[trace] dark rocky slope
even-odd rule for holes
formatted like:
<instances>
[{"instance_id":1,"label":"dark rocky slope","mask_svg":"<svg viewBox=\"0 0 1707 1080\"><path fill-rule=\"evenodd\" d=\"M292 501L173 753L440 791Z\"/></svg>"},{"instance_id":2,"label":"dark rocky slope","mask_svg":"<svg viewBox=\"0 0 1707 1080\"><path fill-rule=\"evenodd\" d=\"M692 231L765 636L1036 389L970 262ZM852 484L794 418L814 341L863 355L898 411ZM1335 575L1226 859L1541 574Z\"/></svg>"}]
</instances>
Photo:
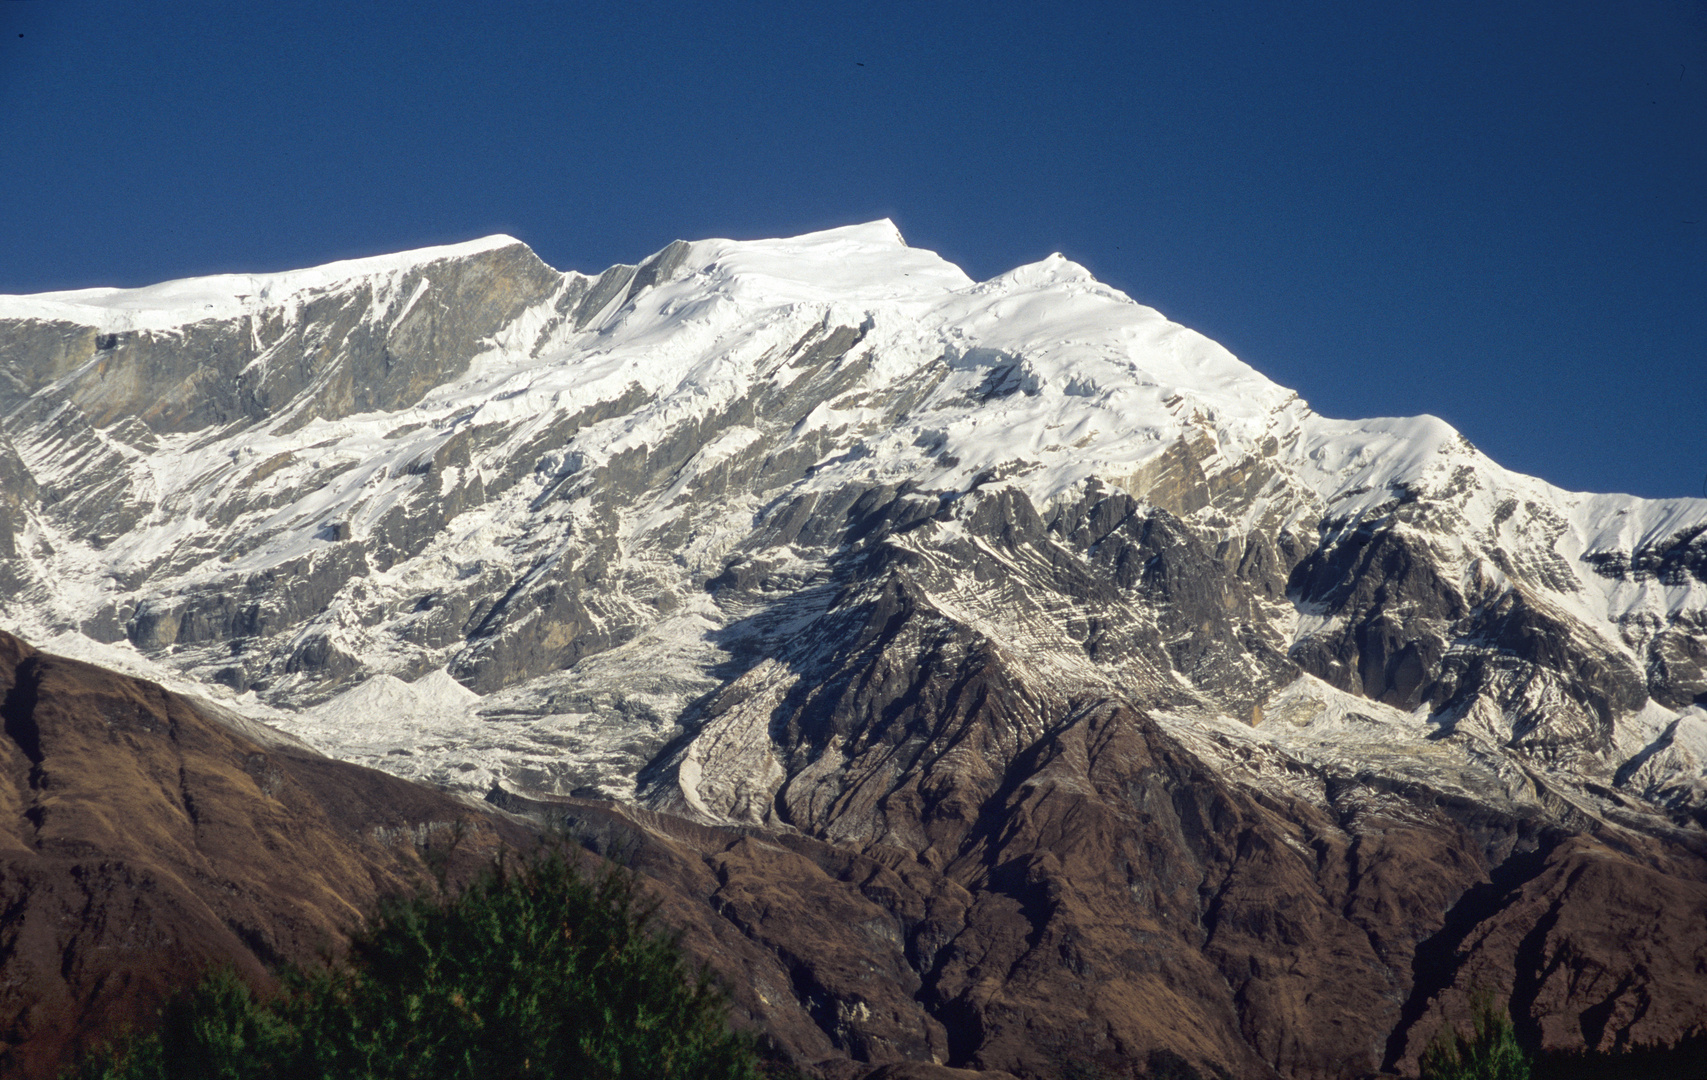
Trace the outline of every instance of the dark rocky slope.
<instances>
[{"instance_id":1,"label":"dark rocky slope","mask_svg":"<svg viewBox=\"0 0 1707 1080\"><path fill-rule=\"evenodd\" d=\"M1662 839L1580 814L1495 808L1457 794L1354 770L1318 775L1315 798L1230 782L1143 714L1117 700L1064 694L998 644L957 628L897 574L857 609L867 621L844 629L839 661L808 672L796 693L766 710L779 744L795 748L769 818L882 862L912 884L892 901L883 889L862 896L890 912L882 933L895 944L889 1015L934 1018L953 1033L948 1060L1046 1078L1075 1062L1123 1075L1160 1049L1235 1076L1348 1077L1411 1069L1444 1017L1464 1018L1470 994L1485 987L1507 1000L1532 1046L1605 1049L1675 1040L1707 1021L1707 866L1700 837L1686 830ZM848 986L825 1012L858 1017L866 992ZM859 1046L860 1022L847 1020L843 1046ZM714 697L709 728L727 717Z\"/></svg>"},{"instance_id":2,"label":"dark rocky slope","mask_svg":"<svg viewBox=\"0 0 1707 1080\"><path fill-rule=\"evenodd\" d=\"M1242 1077L1345 1077L1410 1066L1441 1018L1459 1015L1472 988L1507 985L1520 1026L1541 1045L1610 1047L1675 1039L1701 1022L1698 991L1707 962L1707 890L1696 854L1622 832L1577 832L1371 781L1339 784L1322 810L1226 784L1142 715L1113 701L1039 700L1017 685L999 649L940 647L920 690L862 671L861 707L896 718L799 811L800 825L843 834L830 843L789 827L714 826L603 802L494 797L603 851L626 850L692 954L715 967L733 990L739 1021L763 1029L779 1052L810 1072L845 1080L887 1063L942 1064L1045 1079L1075 1068L1138 1076L1159 1061ZM408 782L320 757L256 728L245 733L180 695L0 637L8 781L0 1008L12 1074L44 1076L86 1041L136 1019L210 962L228 961L260 983L267 963L313 960L384 891L418 886L430 876L419 850L464 821L463 867L505 844L527 846L529 831ZM874 638L896 646L896 612L879 608Z\"/></svg>"},{"instance_id":3,"label":"dark rocky slope","mask_svg":"<svg viewBox=\"0 0 1707 1080\"><path fill-rule=\"evenodd\" d=\"M1257 798L1219 781L1140 715L1105 702L1077 706L1002 767L969 779L956 757L1005 758L974 731L1003 723L988 688L962 724L947 725L936 764L919 768L884 807L890 815L925 801L926 850L898 835L828 844L790 831L713 827L597 802L500 800L563 820L596 847L629 846L643 872L705 908L676 914L692 922L697 951L716 956L731 937L761 947L737 969L736 1000L781 1042L830 1075L858 1075L849 1063L906 1057L1034 1077L1143 1075L1154 1060L1184 1059L1206 1076L1364 1077L1388 1070L1415 1075L1416 1059L1443 1020L1467 1021L1470 995L1482 988L1503 989L1527 1041L1548 1048L1670 1043L1703 1024L1700 989L1707 964L1707 885L1697 853L1621 834L1601 837L1493 815L1463 802L1352 781L1334 791L1329 814L1297 802Z\"/></svg>"},{"instance_id":4,"label":"dark rocky slope","mask_svg":"<svg viewBox=\"0 0 1707 1080\"><path fill-rule=\"evenodd\" d=\"M503 844L526 846L528 830L431 790L367 769L333 761L258 728L234 728L197 703L145 682L41 652L0 632L0 705L6 737L0 746L0 1069L8 1076L47 1077L90 1042L148 1018L166 994L189 983L210 964L229 963L260 985L270 964L312 962L362 919L379 895L431 882L434 871L420 856L424 847L446 846L458 821L466 823L457 855L459 874Z\"/></svg>"}]
</instances>

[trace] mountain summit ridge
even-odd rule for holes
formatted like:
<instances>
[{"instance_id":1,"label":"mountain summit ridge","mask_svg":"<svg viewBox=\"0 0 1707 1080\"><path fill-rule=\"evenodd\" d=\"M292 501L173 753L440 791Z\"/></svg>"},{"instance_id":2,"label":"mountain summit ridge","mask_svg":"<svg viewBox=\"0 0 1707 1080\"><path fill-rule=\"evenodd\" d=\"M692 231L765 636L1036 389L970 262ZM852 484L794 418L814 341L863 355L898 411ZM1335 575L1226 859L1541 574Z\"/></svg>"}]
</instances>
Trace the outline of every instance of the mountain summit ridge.
<instances>
[{"instance_id":1,"label":"mountain summit ridge","mask_svg":"<svg viewBox=\"0 0 1707 1080\"><path fill-rule=\"evenodd\" d=\"M1139 921L1215 920L1195 890L1207 874L1262 874L1214 822L1249 821L1279 851L1378 849L1379 820L1419 821L1414 886L1371 876L1414 908L1414 930L1372 922L1331 860L1273 871L1333 934L1373 935L1387 1011L1343 1020L1387 1049L1338 1076L1410 1060L1468 966L1416 1000L1415 953L1478 881L1591 837L1687 880L1707 841L1707 501L1570 493L1500 468L1438 417L1329 420L1204 336L1172 323L1058 255L979 283L881 221L779 240L683 242L592 276L551 270L523 244L480 240L448 256L397 255L373 275L297 272L314 286L233 315L157 327L145 311L122 331L0 297L0 623L62 653L115 655L225 699L334 755L494 799L610 798L714 826L754 828L909 857L962 888L1032 904L1060 818L1033 803L1050 790L1116 835L1146 835L1171 868L1167 889L1134 875L1104 899ZM1199 1046L1197 1059L1284 1070L1317 1054L1352 1063L1325 1027L1303 1043ZM1199 995L1243 961L1198 944L1181 978ZM1617 961L1558 1000L1636 1000ZM1640 1010L1619 1003L1610 1040L1650 1037ZM1161 776L1223 792L1192 810ZM975 1009L950 978L941 1007ZM1015 879L999 859L1046 860ZM907 978L948 979L934 959ZM480 699L447 692L447 673Z\"/></svg>"},{"instance_id":2,"label":"mountain summit ridge","mask_svg":"<svg viewBox=\"0 0 1707 1080\"><path fill-rule=\"evenodd\" d=\"M524 246L521 241L502 233L473 240L394 253L340 260L305 269L256 273L231 273L183 278L140 287L97 287L30 294L0 294L0 317L69 321L93 326L104 332L174 328L198 322L258 314L305 293L327 291L356 282L377 280L438 261L461 259L503 247Z\"/></svg>"}]
</instances>

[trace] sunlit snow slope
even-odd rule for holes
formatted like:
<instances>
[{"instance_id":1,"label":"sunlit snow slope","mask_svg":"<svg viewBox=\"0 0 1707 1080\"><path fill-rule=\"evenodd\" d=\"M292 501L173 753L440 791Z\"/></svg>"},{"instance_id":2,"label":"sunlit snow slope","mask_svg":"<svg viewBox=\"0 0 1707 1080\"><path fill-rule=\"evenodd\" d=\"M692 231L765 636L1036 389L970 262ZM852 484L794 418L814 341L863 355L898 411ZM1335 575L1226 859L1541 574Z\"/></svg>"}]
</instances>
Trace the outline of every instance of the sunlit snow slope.
<instances>
[{"instance_id":1,"label":"sunlit snow slope","mask_svg":"<svg viewBox=\"0 0 1707 1080\"><path fill-rule=\"evenodd\" d=\"M507 237L304 270L0 300L0 624L38 643L198 687L339 755L469 790L595 791L713 818L809 825L861 776L906 768L861 757L884 716L851 715L838 687L895 679L894 700L917 700L929 675L908 657L993 649L1028 688L1039 732L1076 701L1113 696L1148 710L1196 752L1250 782L1310 791L1336 772L1370 770L1472 797L1652 828L1699 828L1707 790L1707 502L1568 493L1500 468L1436 418L1329 421L1212 342L1109 288L1060 255L978 284L883 221L783 240L678 242L637 266L562 275Z\"/></svg>"}]
</instances>

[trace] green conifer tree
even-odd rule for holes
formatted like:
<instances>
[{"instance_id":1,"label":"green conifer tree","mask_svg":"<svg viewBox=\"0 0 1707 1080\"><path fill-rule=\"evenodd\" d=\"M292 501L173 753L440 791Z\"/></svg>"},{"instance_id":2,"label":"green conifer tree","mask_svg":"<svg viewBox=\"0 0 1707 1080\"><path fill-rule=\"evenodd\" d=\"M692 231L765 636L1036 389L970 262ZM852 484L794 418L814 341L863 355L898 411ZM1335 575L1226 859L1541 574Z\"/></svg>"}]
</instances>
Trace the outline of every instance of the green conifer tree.
<instances>
[{"instance_id":1,"label":"green conifer tree","mask_svg":"<svg viewBox=\"0 0 1707 1080\"><path fill-rule=\"evenodd\" d=\"M1530 1058L1517 1041L1514 1027L1506 1011L1497 1004L1491 992L1484 990L1476 993L1472 1000L1472 1037L1466 1040L1451 1023L1444 1024L1421 1059L1421 1080L1531 1080Z\"/></svg>"}]
</instances>

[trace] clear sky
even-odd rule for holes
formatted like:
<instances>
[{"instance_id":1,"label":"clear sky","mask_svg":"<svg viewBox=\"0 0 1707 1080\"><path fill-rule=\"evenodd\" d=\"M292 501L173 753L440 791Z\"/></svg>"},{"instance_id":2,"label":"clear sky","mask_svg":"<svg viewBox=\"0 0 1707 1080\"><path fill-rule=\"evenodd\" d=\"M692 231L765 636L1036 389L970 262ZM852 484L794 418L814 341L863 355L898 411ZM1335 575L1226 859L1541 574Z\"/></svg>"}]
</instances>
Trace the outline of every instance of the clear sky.
<instances>
[{"instance_id":1,"label":"clear sky","mask_svg":"<svg viewBox=\"0 0 1707 1080\"><path fill-rule=\"evenodd\" d=\"M1329 416L1439 414L1500 462L1569 488L1701 497L1707 477L1707 5L1698 0L1071 3L578 2L0 0L0 293L144 283L211 272L277 270L508 231L559 268L592 271L641 258L676 238L780 236L885 216L980 279L1060 250L1135 298L1209 335Z\"/></svg>"}]
</instances>

